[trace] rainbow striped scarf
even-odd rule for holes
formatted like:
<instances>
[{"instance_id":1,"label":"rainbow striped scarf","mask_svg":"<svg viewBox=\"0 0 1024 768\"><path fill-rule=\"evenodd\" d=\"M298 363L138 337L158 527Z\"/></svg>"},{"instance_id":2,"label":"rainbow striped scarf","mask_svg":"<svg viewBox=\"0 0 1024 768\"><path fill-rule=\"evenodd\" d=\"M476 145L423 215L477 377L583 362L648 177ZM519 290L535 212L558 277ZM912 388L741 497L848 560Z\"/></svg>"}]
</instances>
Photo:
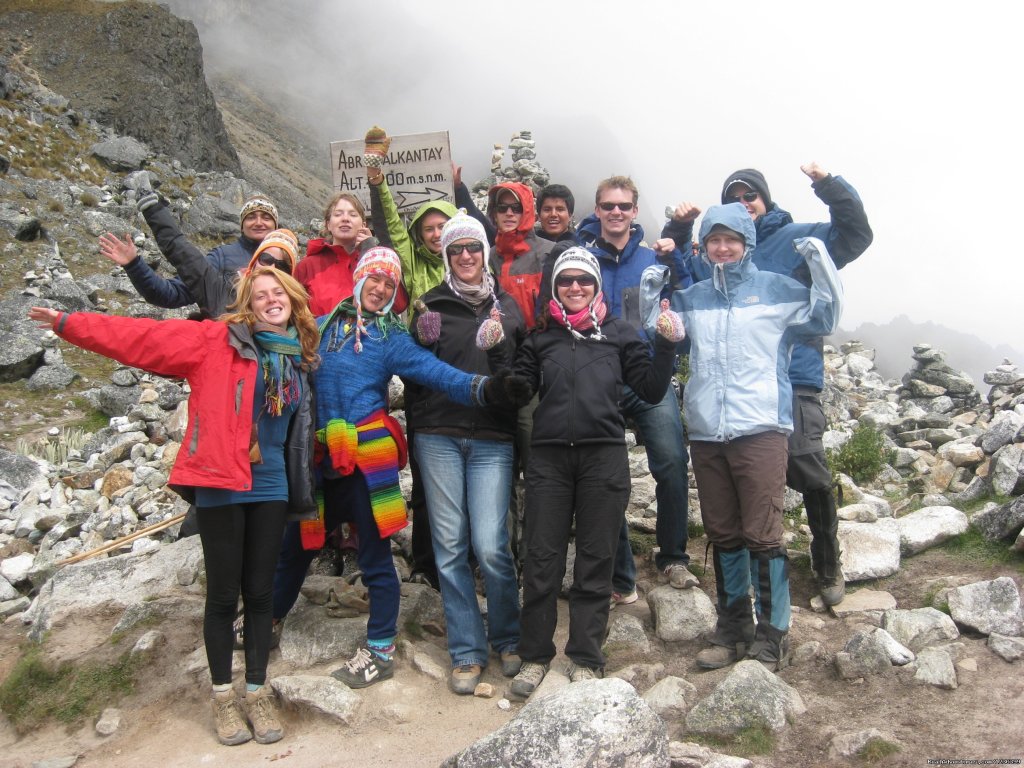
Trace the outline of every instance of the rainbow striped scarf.
<instances>
[{"instance_id":1,"label":"rainbow striped scarf","mask_svg":"<svg viewBox=\"0 0 1024 768\"><path fill-rule=\"evenodd\" d=\"M342 419L331 419L324 428L317 430L317 463L323 458L321 446L325 446L334 469L343 475L350 475L358 465L366 480L370 496L372 512L381 538L386 538L408 525L406 507L399 483L400 456L399 449L382 413L378 413L353 426Z\"/></svg>"}]
</instances>

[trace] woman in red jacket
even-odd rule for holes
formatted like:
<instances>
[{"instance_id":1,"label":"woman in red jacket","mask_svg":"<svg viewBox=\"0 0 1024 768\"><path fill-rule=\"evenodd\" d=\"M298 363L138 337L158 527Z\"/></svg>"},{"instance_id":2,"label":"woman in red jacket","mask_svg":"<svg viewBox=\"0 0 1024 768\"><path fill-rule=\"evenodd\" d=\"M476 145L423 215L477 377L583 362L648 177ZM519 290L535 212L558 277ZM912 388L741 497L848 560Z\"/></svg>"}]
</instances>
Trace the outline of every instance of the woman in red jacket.
<instances>
[{"instance_id":1,"label":"woman in red jacket","mask_svg":"<svg viewBox=\"0 0 1024 768\"><path fill-rule=\"evenodd\" d=\"M236 745L255 737L259 743L273 743L283 736L270 687L265 685L271 637L272 583L286 517L315 518L312 397L307 375L318 363L318 331L300 283L273 267L255 265L239 282L236 299L219 321L155 320L32 308L28 316L77 346L160 375L185 378L191 386L186 431L170 475L170 486L188 500L195 502L206 567L207 591L203 633L213 686L213 708L218 738L225 745ZM244 602L246 681L245 707L252 732L231 683L233 621L240 592Z\"/></svg>"}]
</instances>

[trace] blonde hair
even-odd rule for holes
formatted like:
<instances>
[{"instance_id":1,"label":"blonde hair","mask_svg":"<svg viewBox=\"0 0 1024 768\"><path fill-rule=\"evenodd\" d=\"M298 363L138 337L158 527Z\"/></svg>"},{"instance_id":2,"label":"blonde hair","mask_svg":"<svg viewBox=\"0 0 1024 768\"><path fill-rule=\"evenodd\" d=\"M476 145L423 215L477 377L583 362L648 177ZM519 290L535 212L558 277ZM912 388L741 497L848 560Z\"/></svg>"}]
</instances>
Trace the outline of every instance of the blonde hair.
<instances>
[{"instance_id":1,"label":"blonde hair","mask_svg":"<svg viewBox=\"0 0 1024 768\"><path fill-rule=\"evenodd\" d=\"M328 229L329 221L336 205L342 200L348 201L353 207L359 215L365 224L367 224L367 216L366 211L362 203L355 195L345 192L336 192L329 200L324 210L324 216L322 230L323 237L333 242Z\"/></svg>"},{"instance_id":2,"label":"blonde hair","mask_svg":"<svg viewBox=\"0 0 1024 768\"><path fill-rule=\"evenodd\" d=\"M595 205L600 203L603 192L612 189L620 189L631 193L634 206L638 203L639 196L637 187L630 177L624 176L613 176L604 180L599 183L595 197Z\"/></svg>"},{"instance_id":3,"label":"blonde hair","mask_svg":"<svg viewBox=\"0 0 1024 768\"><path fill-rule=\"evenodd\" d=\"M226 308L230 310L218 319L229 324L246 324L250 329L255 326L257 319L251 307L254 280L261 276L268 276L273 278L283 287L291 302L291 316L288 323L296 328L302 352L302 369L309 371L316 367L319 362L318 348L319 344L319 333L314 316L309 308L307 292L299 282L286 273L270 266L257 265L242 277L236 288L236 299Z\"/></svg>"}]
</instances>

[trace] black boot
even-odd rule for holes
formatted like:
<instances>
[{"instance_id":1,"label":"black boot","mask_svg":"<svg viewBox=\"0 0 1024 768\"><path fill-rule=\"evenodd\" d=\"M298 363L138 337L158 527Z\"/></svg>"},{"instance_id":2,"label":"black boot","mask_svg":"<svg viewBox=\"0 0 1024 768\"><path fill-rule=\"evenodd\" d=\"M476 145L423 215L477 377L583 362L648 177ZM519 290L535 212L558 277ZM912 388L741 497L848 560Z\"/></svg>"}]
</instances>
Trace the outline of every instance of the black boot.
<instances>
[{"instance_id":1,"label":"black boot","mask_svg":"<svg viewBox=\"0 0 1024 768\"><path fill-rule=\"evenodd\" d=\"M746 657L760 662L769 670L775 672L779 671L789 664L789 656L790 650L788 632L780 630L765 622L761 622L757 626L754 639L747 652Z\"/></svg>"},{"instance_id":2,"label":"black boot","mask_svg":"<svg viewBox=\"0 0 1024 768\"><path fill-rule=\"evenodd\" d=\"M836 605L843 599L845 592L845 582L840 563L840 548L838 540L838 521L835 498L830 488L809 491L804 494L804 503L812 536L810 549L812 565L823 601L828 606Z\"/></svg>"}]
</instances>

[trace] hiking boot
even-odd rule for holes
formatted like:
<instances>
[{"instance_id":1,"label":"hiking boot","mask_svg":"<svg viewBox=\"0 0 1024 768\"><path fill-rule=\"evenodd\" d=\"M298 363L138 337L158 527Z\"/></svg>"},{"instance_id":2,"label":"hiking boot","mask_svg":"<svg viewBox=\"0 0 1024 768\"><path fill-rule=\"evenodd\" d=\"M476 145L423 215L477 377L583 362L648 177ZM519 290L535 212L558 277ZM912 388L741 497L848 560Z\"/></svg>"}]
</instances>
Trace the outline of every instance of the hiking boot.
<instances>
[{"instance_id":1,"label":"hiking boot","mask_svg":"<svg viewBox=\"0 0 1024 768\"><path fill-rule=\"evenodd\" d=\"M635 587L631 592L624 594L616 592L613 592L610 599L610 609L614 609L618 605L628 605L637 602L639 596Z\"/></svg>"},{"instance_id":2,"label":"hiking boot","mask_svg":"<svg viewBox=\"0 0 1024 768\"><path fill-rule=\"evenodd\" d=\"M544 678L548 669L549 665L529 662L524 662L519 673L515 677L510 686L510 692L514 695L525 699L531 695Z\"/></svg>"},{"instance_id":3,"label":"hiking boot","mask_svg":"<svg viewBox=\"0 0 1024 768\"><path fill-rule=\"evenodd\" d=\"M568 666L567 675L572 683L580 682L586 680L600 679L604 677L603 670L591 668L573 663Z\"/></svg>"},{"instance_id":4,"label":"hiking boot","mask_svg":"<svg viewBox=\"0 0 1024 768\"><path fill-rule=\"evenodd\" d=\"M269 744L279 741L283 736L283 728L277 716L274 695L270 687L265 685L255 691L248 691L245 698L245 707L249 720L252 725L254 738L259 744Z\"/></svg>"},{"instance_id":5,"label":"hiking boot","mask_svg":"<svg viewBox=\"0 0 1024 768\"><path fill-rule=\"evenodd\" d=\"M840 571L838 577L828 582L822 579L819 583L820 589L820 594L825 605L830 607L838 604L844 599L845 593L845 579Z\"/></svg>"},{"instance_id":6,"label":"hiking boot","mask_svg":"<svg viewBox=\"0 0 1024 768\"><path fill-rule=\"evenodd\" d=\"M354 657L337 669L330 673L333 678L346 684L349 688L358 689L367 687L379 681L393 678L394 659L385 660L364 646L358 650Z\"/></svg>"},{"instance_id":7,"label":"hiking boot","mask_svg":"<svg viewBox=\"0 0 1024 768\"><path fill-rule=\"evenodd\" d=\"M698 667L709 670L723 668L736 662L744 656L745 646L741 643L733 646L713 645L699 652L696 656L696 662Z\"/></svg>"},{"instance_id":8,"label":"hiking boot","mask_svg":"<svg viewBox=\"0 0 1024 768\"><path fill-rule=\"evenodd\" d=\"M453 668L449 680L449 689L454 693L460 695L473 695L482 673L482 666L475 664L459 666Z\"/></svg>"},{"instance_id":9,"label":"hiking boot","mask_svg":"<svg viewBox=\"0 0 1024 768\"><path fill-rule=\"evenodd\" d=\"M663 576L672 587L678 589L687 589L695 587L699 585L699 579L693 574L689 570L685 564L681 563L672 563L665 568L662 572Z\"/></svg>"},{"instance_id":10,"label":"hiking boot","mask_svg":"<svg viewBox=\"0 0 1024 768\"><path fill-rule=\"evenodd\" d=\"M244 617L240 613L236 618L233 624L234 638L234 650L244 650ZM271 639L269 649L273 650L279 647L283 630L284 619L272 621Z\"/></svg>"},{"instance_id":11,"label":"hiking boot","mask_svg":"<svg viewBox=\"0 0 1024 768\"><path fill-rule=\"evenodd\" d=\"M516 651L503 651L500 653L502 674L506 677L515 677L521 670L523 662Z\"/></svg>"},{"instance_id":12,"label":"hiking boot","mask_svg":"<svg viewBox=\"0 0 1024 768\"><path fill-rule=\"evenodd\" d=\"M232 746L247 742L254 737L248 727L238 699L233 689L221 692L215 692L211 701L218 741L223 745Z\"/></svg>"}]
</instances>

